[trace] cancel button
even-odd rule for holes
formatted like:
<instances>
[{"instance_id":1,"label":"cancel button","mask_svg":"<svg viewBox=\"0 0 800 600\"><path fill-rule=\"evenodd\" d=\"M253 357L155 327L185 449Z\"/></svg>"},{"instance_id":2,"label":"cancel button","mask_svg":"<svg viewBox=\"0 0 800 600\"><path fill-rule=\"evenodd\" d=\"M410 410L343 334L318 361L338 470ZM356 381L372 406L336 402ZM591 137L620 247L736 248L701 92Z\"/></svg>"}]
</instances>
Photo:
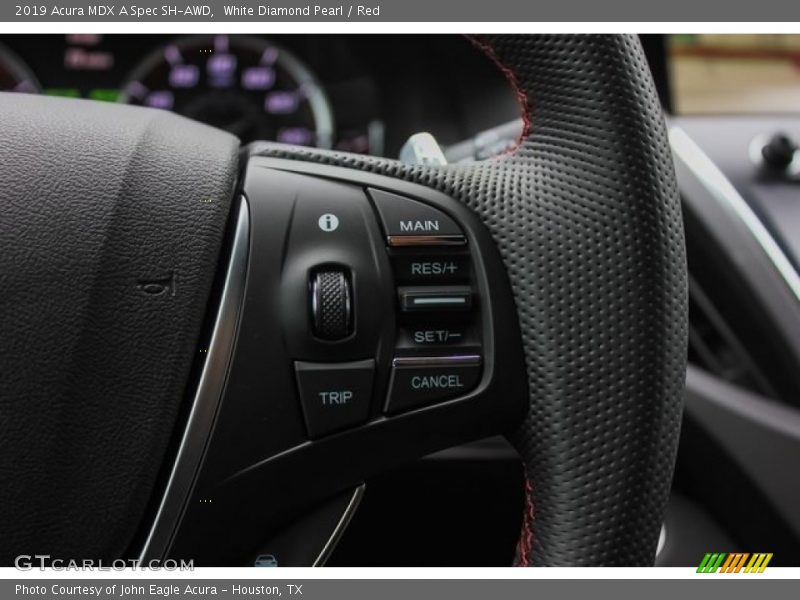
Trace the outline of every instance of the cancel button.
<instances>
[{"instance_id":1,"label":"cancel button","mask_svg":"<svg viewBox=\"0 0 800 600\"><path fill-rule=\"evenodd\" d=\"M453 356L425 357L403 357L395 358L390 384L389 395L386 408L387 414L392 414L464 395L473 389L478 383L481 373L481 360L479 355L455 355Z\"/></svg>"}]
</instances>

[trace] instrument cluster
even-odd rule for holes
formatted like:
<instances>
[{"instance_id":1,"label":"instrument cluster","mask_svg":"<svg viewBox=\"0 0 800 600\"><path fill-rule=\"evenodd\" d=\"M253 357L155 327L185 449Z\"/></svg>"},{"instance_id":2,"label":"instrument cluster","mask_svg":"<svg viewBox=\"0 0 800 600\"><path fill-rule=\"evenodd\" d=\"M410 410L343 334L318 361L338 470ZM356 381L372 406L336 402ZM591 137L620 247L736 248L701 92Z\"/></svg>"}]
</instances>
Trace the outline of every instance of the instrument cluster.
<instances>
[{"instance_id":1,"label":"instrument cluster","mask_svg":"<svg viewBox=\"0 0 800 600\"><path fill-rule=\"evenodd\" d=\"M0 39L0 91L41 94L131 104L172 111L232 132L245 143L260 140L383 156L395 156L406 137L417 131L429 130L444 144L456 142L514 116L513 96L499 71L461 36L230 35L224 34L188 35L69 34L65 35L7 35Z\"/></svg>"}]
</instances>

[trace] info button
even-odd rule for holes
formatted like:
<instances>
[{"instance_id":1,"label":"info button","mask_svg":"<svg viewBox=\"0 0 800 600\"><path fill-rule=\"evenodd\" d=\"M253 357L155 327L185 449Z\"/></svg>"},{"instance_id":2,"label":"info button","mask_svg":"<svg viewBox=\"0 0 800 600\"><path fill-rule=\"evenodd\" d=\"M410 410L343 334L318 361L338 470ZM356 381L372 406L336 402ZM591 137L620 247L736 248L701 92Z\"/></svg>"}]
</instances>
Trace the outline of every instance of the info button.
<instances>
[{"instance_id":1,"label":"info button","mask_svg":"<svg viewBox=\"0 0 800 600\"><path fill-rule=\"evenodd\" d=\"M480 380L481 370L481 357L477 355L454 355L430 357L399 357L394 359L389 394L385 413L394 414L411 409L464 395L473 389Z\"/></svg>"},{"instance_id":2,"label":"info button","mask_svg":"<svg viewBox=\"0 0 800 600\"><path fill-rule=\"evenodd\" d=\"M304 415L310 438L315 438L364 423L368 418L374 371L374 359L344 363L320 363L296 362L295 367L298 386Z\"/></svg>"}]
</instances>

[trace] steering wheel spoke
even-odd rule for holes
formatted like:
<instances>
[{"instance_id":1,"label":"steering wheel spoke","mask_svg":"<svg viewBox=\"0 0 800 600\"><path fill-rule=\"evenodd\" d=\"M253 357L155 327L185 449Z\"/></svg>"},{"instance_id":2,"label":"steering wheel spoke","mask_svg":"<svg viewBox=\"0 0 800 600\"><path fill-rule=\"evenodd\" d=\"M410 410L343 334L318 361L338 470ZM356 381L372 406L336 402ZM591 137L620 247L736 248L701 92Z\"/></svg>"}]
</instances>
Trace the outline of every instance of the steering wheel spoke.
<instances>
[{"instance_id":1,"label":"steering wheel spoke","mask_svg":"<svg viewBox=\"0 0 800 600\"><path fill-rule=\"evenodd\" d=\"M294 519L330 497L393 465L455 444L511 430L523 416L527 397L521 341L511 291L502 262L486 229L464 205L425 186L347 168L251 156L242 189L249 217L249 259L235 346L225 384L225 394L214 411L195 406L195 414L216 413L214 429L181 523L168 535L158 530L152 539L174 540L169 546L149 547L146 554L192 557L201 564L234 564Z\"/></svg>"}]
</instances>

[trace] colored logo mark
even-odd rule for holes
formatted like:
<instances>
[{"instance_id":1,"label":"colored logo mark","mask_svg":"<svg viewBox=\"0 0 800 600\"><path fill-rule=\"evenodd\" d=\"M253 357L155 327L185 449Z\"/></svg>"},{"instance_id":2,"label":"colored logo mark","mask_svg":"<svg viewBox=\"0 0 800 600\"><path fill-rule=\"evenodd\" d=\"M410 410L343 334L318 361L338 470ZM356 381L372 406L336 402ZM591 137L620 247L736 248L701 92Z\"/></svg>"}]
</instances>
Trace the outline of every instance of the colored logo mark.
<instances>
[{"instance_id":1,"label":"colored logo mark","mask_svg":"<svg viewBox=\"0 0 800 600\"><path fill-rule=\"evenodd\" d=\"M774 555L770 553L706 553L697 569L697 573L737 573L741 572L746 573L763 573Z\"/></svg>"}]
</instances>

